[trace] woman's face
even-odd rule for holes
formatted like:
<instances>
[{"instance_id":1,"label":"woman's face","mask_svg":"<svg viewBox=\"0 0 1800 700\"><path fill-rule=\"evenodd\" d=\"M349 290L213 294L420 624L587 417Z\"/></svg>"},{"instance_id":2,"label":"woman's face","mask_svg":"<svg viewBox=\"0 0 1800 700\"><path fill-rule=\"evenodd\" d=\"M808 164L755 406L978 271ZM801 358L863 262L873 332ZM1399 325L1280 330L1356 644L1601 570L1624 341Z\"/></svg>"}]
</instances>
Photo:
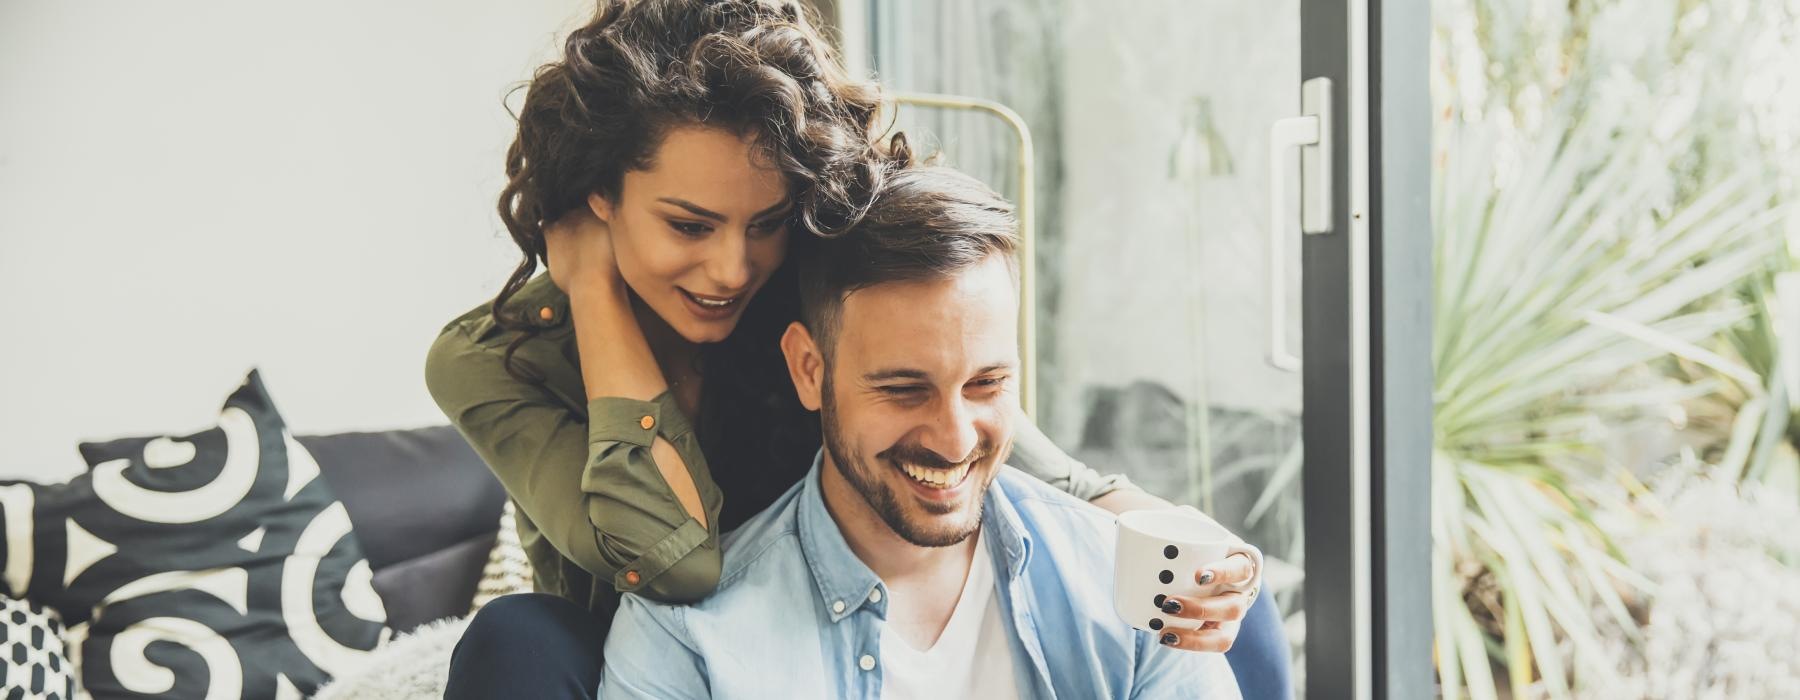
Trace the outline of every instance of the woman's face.
<instances>
[{"instance_id":1,"label":"woman's face","mask_svg":"<svg viewBox=\"0 0 1800 700\"><path fill-rule=\"evenodd\" d=\"M784 259L788 234L785 224L792 204L781 172L754 163L751 145L734 133L715 128L693 126L670 129L647 169L626 172L617 201L591 198L596 215L609 224L615 257L622 276L639 297L685 340L698 343L721 341L731 333L748 302Z\"/></svg>"}]
</instances>

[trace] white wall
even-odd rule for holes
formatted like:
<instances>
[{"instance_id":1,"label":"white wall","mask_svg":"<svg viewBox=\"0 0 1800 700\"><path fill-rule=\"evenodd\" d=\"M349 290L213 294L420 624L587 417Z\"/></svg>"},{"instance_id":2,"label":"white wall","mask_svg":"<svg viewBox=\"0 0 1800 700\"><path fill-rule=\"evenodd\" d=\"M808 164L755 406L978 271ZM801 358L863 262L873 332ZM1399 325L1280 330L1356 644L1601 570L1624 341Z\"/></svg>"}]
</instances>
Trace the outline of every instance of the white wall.
<instances>
[{"instance_id":1,"label":"white wall","mask_svg":"<svg viewBox=\"0 0 1800 700\"><path fill-rule=\"evenodd\" d=\"M297 434L444 423L422 384L422 357L435 332L452 316L492 295L517 258L493 210L512 124L500 101L509 88L555 52L560 35L582 19L592 5L581 0L423 0L276 2L241 0L5 0L0 7L0 322L0 478L58 479L78 472L78 440L204 428L248 368L258 367Z\"/></svg>"}]
</instances>

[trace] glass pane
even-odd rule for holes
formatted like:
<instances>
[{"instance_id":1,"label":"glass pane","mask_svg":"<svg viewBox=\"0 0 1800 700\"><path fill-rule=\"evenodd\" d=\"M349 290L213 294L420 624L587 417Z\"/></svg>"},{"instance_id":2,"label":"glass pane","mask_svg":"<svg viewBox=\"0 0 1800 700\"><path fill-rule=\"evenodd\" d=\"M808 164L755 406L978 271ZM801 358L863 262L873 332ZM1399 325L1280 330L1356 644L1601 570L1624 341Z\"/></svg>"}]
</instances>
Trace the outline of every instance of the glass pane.
<instances>
[{"instance_id":1,"label":"glass pane","mask_svg":"<svg viewBox=\"0 0 1800 700\"><path fill-rule=\"evenodd\" d=\"M1284 612L1300 678L1302 552L1300 376L1269 365L1269 125L1299 112L1298 0L1249 3L1221 0L1141 0L1130 3L1090 3L1052 0L872 0L874 69L895 90L954 94L996 100L1021 113L1035 136L1039 423L1060 445L1102 471L1123 471L1152 493L1202 508L1265 550L1265 582ZM941 146L948 162L982 177L1009 196L1018 196L1017 153L1012 132L992 116L966 111L902 106L898 126ZM1289 204L1283 229L1291 237L1284 281L1292 304L1279 312L1295 354L1299 345L1297 206ZM1292 165L1284 165L1289 193L1296 191Z\"/></svg>"}]
</instances>

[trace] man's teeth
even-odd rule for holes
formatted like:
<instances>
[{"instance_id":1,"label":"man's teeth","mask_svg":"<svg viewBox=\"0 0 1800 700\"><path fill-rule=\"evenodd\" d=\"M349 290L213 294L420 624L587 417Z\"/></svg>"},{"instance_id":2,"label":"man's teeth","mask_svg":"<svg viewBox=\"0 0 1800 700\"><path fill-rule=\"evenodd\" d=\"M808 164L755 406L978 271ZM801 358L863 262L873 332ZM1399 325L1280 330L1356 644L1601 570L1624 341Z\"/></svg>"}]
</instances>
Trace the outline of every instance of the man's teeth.
<instances>
[{"instance_id":1,"label":"man's teeth","mask_svg":"<svg viewBox=\"0 0 1800 700\"><path fill-rule=\"evenodd\" d=\"M949 488L960 484L967 475L971 465L967 463L960 466L944 469L922 467L910 464L902 464L902 470L915 480L930 486L938 488Z\"/></svg>"}]
</instances>

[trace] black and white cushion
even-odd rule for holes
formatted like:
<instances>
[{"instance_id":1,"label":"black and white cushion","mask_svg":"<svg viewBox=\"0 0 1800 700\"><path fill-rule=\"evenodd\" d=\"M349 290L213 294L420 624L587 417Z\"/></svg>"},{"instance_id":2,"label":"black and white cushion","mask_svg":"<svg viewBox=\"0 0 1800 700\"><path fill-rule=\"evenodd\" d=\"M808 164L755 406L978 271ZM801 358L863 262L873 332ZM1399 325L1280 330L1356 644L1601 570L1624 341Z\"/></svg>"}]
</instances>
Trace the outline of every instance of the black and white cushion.
<instances>
[{"instance_id":1,"label":"black and white cushion","mask_svg":"<svg viewBox=\"0 0 1800 700\"><path fill-rule=\"evenodd\" d=\"M95 698L153 695L201 698L297 698L358 663L387 637L383 605L370 584L370 573L342 504L331 494L314 460L289 434L256 372L225 403L217 427L188 436L127 439L81 446L92 471L62 485L0 484L0 523L4 523L3 592L52 606L69 626L70 645L79 647L80 684Z\"/></svg>"},{"instance_id":2,"label":"black and white cushion","mask_svg":"<svg viewBox=\"0 0 1800 700\"><path fill-rule=\"evenodd\" d=\"M63 626L55 612L43 606L26 601L0 596L0 698L26 700L72 700L75 696L74 675L69 663L62 637Z\"/></svg>"}]
</instances>

